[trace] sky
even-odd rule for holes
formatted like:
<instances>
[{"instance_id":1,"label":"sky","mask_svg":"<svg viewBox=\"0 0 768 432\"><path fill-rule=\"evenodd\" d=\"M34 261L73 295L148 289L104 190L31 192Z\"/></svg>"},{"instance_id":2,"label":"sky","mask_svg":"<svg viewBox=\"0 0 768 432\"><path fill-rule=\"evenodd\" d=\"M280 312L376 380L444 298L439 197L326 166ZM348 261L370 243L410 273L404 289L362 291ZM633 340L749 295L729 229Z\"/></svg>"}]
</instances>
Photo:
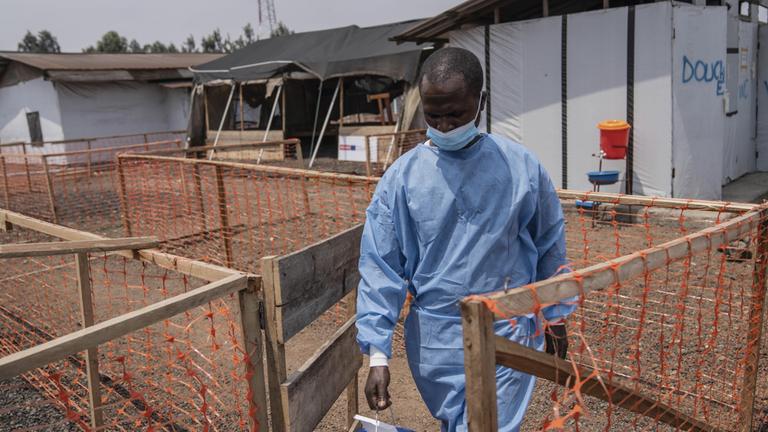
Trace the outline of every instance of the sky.
<instances>
[{"instance_id":1,"label":"sky","mask_svg":"<svg viewBox=\"0 0 768 432\"><path fill-rule=\"evenodd\" d=\"M192 33L199 47L200 37L218 27L225 36L228 32L234 40L241 32L242 27L249 22L258 30L258 0L120 0L3 0L3 11L0 20L0 50L14 50L28 29L34 33L48 29L56 36L63 52L80 52L82 48L94 44L106 31L115 30L129 40L136 39L143 45L158 40L164 43L174 42L178 46ZM278 20L282 21L293 31L307 31L355 24L365 26L433 16L462 2L462 0L274 0Z\"/></svg>"}]
</instances>

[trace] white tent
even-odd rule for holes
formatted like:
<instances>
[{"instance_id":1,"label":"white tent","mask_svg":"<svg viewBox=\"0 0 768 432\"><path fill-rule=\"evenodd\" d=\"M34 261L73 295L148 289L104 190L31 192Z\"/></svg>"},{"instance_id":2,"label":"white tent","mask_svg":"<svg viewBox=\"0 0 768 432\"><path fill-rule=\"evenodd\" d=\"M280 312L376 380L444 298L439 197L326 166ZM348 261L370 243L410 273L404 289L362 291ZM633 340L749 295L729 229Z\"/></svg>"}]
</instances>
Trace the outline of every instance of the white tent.
<instances>
[{"instance_id":1,"label":"white tent","mask_svg":"<svg viewBox=\"0 0 768 432\"><path fill-rule=\"evenodd\" d=\"M751 74L755 68L757 23L735 19L736 39L728 41L729 13L725 7L703 7L665 2L626 8L617 8L494 25L450 32L450 44L471 50L490 67L490 130L516 139L536 153L558 186L576 189L590 189L586 173L598 168L599 133L596 124L606 119L627 119L632 125L632 159L627 161L605 161L604 168L622 171L622 183L602 189L608 191L626 191L627 172L632 171L632 192L637 194L720 199L722 183L755 169L754 142L755 97L739 98L739 84L731 88L728 84L747 81L746 87L756 86ZM737 60L739 72L728 74L726 66ZM740 56L726 56L736 48Z\"/></svg>"}]
</instances>

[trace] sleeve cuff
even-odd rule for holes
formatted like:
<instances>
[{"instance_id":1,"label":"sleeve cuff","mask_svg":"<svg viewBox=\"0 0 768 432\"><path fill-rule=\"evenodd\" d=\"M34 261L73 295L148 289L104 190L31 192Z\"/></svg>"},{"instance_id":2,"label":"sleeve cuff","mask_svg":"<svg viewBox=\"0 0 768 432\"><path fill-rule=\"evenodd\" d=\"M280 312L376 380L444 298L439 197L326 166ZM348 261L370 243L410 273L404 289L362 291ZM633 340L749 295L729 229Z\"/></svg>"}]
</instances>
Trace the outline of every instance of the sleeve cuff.
<instances>
[{"instance_id":1,"label":"sleeve cuff","mask_svg":"<svg viewBox=\"0 0 768 432\"><path fill-rule=\"evenodd\" d=\"M373 367L388 366L388 359L385 353L381 351L377 348L373 346L370 346L369 367Z\"/></svg>"}]
</instances>

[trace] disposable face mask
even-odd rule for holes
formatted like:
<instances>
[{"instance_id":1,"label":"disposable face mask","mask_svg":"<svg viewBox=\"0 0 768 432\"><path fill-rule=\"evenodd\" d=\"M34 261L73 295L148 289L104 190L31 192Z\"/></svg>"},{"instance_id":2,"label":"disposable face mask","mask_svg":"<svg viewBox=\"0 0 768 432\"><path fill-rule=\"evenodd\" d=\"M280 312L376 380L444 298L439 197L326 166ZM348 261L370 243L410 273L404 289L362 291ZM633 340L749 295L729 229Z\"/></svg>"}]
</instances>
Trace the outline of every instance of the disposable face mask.
<instances>
[{"instance_id":1,"label":"disposable face mask","mask_svg":"<svg viewBox=\"0 0 768 432\"><path fill-rule=\"evenodd\" d=\"M482 106L482 92L476 114L470 122L447 132L442 132L428 125L426 136L431 139L431 142L442 150L451 151L459 150L468 145L471 140L477 136L480 132L475 123Z\"/></svg>"}]
</instances>

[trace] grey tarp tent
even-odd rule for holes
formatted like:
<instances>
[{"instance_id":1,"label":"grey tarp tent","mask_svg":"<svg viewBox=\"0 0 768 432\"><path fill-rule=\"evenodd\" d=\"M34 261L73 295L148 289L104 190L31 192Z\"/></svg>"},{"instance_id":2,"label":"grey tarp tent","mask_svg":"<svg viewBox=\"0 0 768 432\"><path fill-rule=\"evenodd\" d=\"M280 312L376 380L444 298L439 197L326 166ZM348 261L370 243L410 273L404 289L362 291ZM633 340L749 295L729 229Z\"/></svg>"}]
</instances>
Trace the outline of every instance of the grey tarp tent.
<instances>
[{"instance_id":1,"label":"grey tarp tent","mask_svg":"<svg viewBox=\"0 0 768 432\"><path fill-rule=\"evenodd\" d=\"M425 48L414 43L397 44L389 39L412 27L416 21L361 28L356 25L317 31L298 33L258 41L240 50L216 60L193 68L196 81L205 83L214 80L225 80L244 81L270 78L291 71L306 71L321 80L345 76L362 75L376 75L388 77L394 80L412 82L415 78L421 52Z\"/></svg>"},{"instance_id":2,"label":"grey tarp tent","mask_svg":"<svg viewBox=\"0 0 768 432\"><path fill-rule=\"evenodd\" d=\"M210 86L223 84L231 86L228 99L218 90L218 100L228 100L224 106L228 108L233 101L236 85L244 86L265 85L264 112L278 113L282 126L282 135L271 133L272 122L261 122L258 129L263 130L263 123L268 125L263 138L279 139L290 132L291 136L311 136L314 148L317 126L321 126L320 135L321 140L332 116L337 115L334 105L340 93L346 110L340 109L338 115L354 113L353 107L361 105L361 99L349 100L353 95L349 88L353 81L363 79L384 80L399 87L394 96L402 94L415 80L423 51L430 47L411 43L397 44L389 39L413 26L416 21L404 22L363 28L355 26L292 34L258 41L242 49L214 61L191 68L198 85ZM216 119L209 124L214 127L219 125L214 145L218 142L226 117L228 128L234 124L228 116L227 111L212 107L211 112L216 113ZM246 131L238 135L254 137ZM320 117L321 105L326 112ZM410 123L411 118L406 118L406 128ZM301 128L295 126L297 122L301 123ZM278 123L274 129L281 129ZM268 107L271 100L272 110ZM299 86L298 81L305 82ZM381 87L381 82L375 84Z\"/></svg>"}]
</instances>

